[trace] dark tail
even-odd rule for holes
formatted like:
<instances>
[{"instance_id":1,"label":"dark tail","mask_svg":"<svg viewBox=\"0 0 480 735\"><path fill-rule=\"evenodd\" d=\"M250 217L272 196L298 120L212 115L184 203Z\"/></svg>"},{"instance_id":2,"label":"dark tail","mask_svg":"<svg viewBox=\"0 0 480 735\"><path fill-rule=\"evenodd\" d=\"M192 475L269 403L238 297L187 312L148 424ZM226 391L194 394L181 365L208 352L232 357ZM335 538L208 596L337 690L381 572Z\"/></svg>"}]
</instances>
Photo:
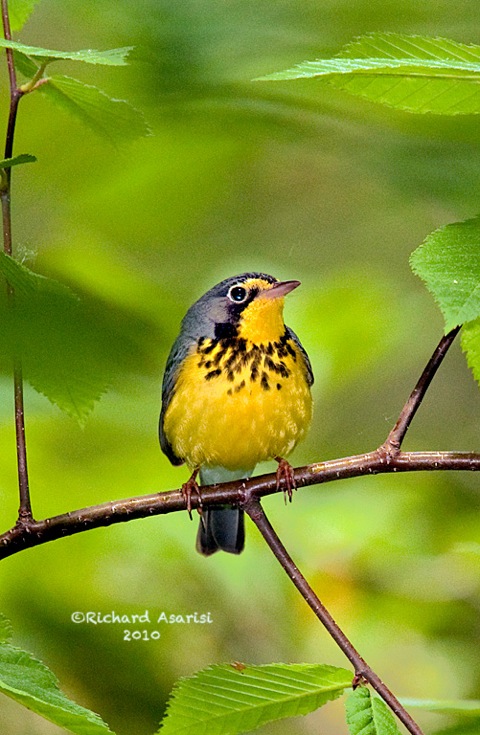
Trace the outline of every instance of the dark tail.
<instances>
[{"instance_id":1,"label":"dark tail","mask_svg":"<svg viewBox=\"0 0 480 735\"><path fill-rule=\"evenodd\" d=\"M241 553L244 547L245 536L244 527L244 510L230 506L221 506L204 510L200 522L196 544L197 551L202 554L208 556L219 550L235 554Z\"/></svg>"}]
</instances>

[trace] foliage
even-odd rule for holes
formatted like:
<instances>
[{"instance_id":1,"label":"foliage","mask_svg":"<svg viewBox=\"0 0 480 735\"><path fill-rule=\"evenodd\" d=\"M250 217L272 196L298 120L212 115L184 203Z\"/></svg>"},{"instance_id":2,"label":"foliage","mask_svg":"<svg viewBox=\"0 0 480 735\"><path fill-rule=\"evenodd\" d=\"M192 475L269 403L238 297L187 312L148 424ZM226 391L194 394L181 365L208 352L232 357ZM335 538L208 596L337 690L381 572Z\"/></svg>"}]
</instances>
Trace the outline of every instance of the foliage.
<instances>
[{"instance_id":1,"label":"foliage","mask_svg":"<svg viewBox=\"0 0 480 735\"><path fill-rule=\"evenodd\" d=\"M5 256L0 259L0 271L19 291L14 318L2 302L2 371L8 374L11 353L21 350L30 384L69 414L84 420L100 395L105 395L86 437L32 393L31 434L38 453L38 503L43 513L149 489L160 461L153 441L156 420L160 341L165 349L184 307L215 277L251 267L304 273L306 313L296 315L316 353L317 385L322 385L321 446L326 455L344 447L347 419L365 427L351 433L351 444L370 441L358 401L370 416L372 394L384 417L393 414L403 389L396 385L421 366L428 339L411 339L414 328L433 338L436 315L402 271L407 251L423 238L430 217L420 213L435 191L436 217L449 220L457 196L467 210L476 201L475 127L448 127L448 120L414 122L370 110L358 125L358 111L325 86L308 93L300 81L297 92L246 91L238 84L272 63L264 51L275 40L256 42L248 19L237 39L217 33L232 26L210 5L196 12L194 3L135 6L118 3L123 24L150 38L150 52L135 71L136 107L68 76L44 75L50 64L83 62L101 67L125 64L124 50L63 52L12 42L26 92L38 91L116 145L149 133L137 106L152 105L157 136L125 161L90 139L72 155L72 131L50 111L24 134L21 149L38 151L42 178L26 196L18 188L21 240L41 250L35 271ZM81 548L72 540L25 563L13 559L6 603L38 641L55 640L70 675L118 719L117 732L152 732L161 694L179 672L248 649L253 659L275 656L275 634L292 659L314 634L279 585L274 588L275 606L265 600L276 576L250 539L251 558L239 560L236 570L219 559L206 570L190 555L191 531L177 518L158 533L135 535L135 523L113 535L111 545L89 538ZM465 486L419 479L394 487L381 480L372 492L359 482L352 493L303 499L288 522L298 551L354 630L369 620L361 632L394 677L404 651L397 635L412 656L415 685L427 680L440 698L423 706L433 711L448 710L448 696L467 692L447 671L448 640L473 680L473 667L462 637L475 635L471 603L479 575L451 546L452 539L476 537L473 493ZM478 111L479 47L436 38L377 33L348 44L337 58L303 64L289 78L319 77L350 93L403 110L451 115ZM412 256L412 264L439 304L448 328L465 320L462 343L477 380L480 368L477 225L472 219L437 229ZM192 646L170 629L162 640L163 650L121 650L112 630L86 632L65 623L73 604L100 607L164 598L166 589L174 605L209 604L218 611L216 637L201 630ZM389 345L383 361L371 347L371 370L378 382L360 387L349 343L365 345L364 333L349 333L344 280L355 312L361 307L370 319L369 343ZM348 697L347 715L352 734L364 725L378 735L397 730L383 704L361 687ZM456 425L460 441L469 436L464 417L472 396L466 387L460 400L445 393L443 418L419 433L436 442L440 431ZM175 728L175 703L206 674L204 670L176 688L165 727ZM15 30L23 26L35 2L19 0L10 3ZM251 43L252 62L230 70L232 44L244 59L246 41ZM341 336L329 350L321 323L341 326ZM62 582L57 574L59 553L66 553L70 579ZM179 476L162 464L162 484L178 486ZM29 153L0 162L3 169L34 160ZM317 458L317 426L303 457ZM295 39L297 17L277 37ZM223 665L227 678L245 679L242 671ZM258 6L268 21L254 26L268 32L270 7ZM405 597L413 598L411 622L405 622ZM278 600L284 594L285 619L277 620ZM294 704L282 702L284 716L294 715ZM287 677L306 669L282 665ZM131 691L129 715L123 709L125 692ZM314 46L330 21L323 17ZM382 138L381 125L399 129ZM384 619L392 621L392 637L385 632ZM438 675L425 651L430 644ZM389 314L403 314L392 329ZM120 377L121 389L104 393ZM3 459L3 477L14 474ZM246 667L257 675L270 667ZM331 372L335 359L346 368ZM254 706L246 718L259 717ZM55 139L62 124L62 144ZM215 74L228 80L223 88ZM330 46L338 40L330 30Z\"/></svg>"},{"instance_id":2,"label":"foliage","mask_svg":"<svg viewBox=\"0 0 480 735\"><path fill-rule=\"evenodd\" d=\"M38 0L10 0L9 5L9 11L11 30L17 31L21 29L32 13Z\"/></svg>"},{"instance_id":3,"label":"foliage","mask_svg":"<svg viewBox=\"0 0 480 735\"><path fill-rule=\"evenodd\" d=\"M322 77L327 79L330 83L355 95L396 108L418 113L428 112L447 115L480 113L480 95L478 84L480 77L480 46L462 44L448 39L423 37L389 33L374 33L361 38L345 46L335 59L307 61L291 69L260 77L260 80L283 80Z\"/></svg>"},{"instance_id":4,"label":"foliage","mask_svg":"<svg viewBox=\"0 0 480 735\"><path fill-rule=\"evenodd\" d=\"M104 52L90 49L77 51L59 51L30 46L1 37L0 42L0 47L10 48L30 59L39 59L47 63L50 63L56 60L73 60L96 65L100 64L105 65L125 65L127 55L133 49L130 47L115 49L111 49Z\"/></svg>"},{"instance_id":5,"label":"foliage","mask_svg":"<svg viewBox=\"0 0 480 735\"><path fill-rule=\"evenodd\" d=\"M426 239L425 243L412 254L411 263L413 270L426 282L427 286L437 301L445 318L446 332L461 324L475 320L480 314L480 219L475 219L465 222L448 225L433 233Z\"/></svg>"},{"instance_id":6,"label":"foliage","mask_svg":"<svg viewBox=\"0 0 480 735\"><path fill-rule=\"evenodd\" d=\"M36 274L7 255L0 253L0 272L16 291L15 310L11 310L7 301L0 305L1 321L3 325L3 361L10 365L14 355L21 355L26 376L34 387L69 414L83 421L110 383L108 372L101 360L112 333L110 324L103 335L91 330L91 316L70 290L54 280ZM140 113L123 100L113 99L97 88L66 76L56 76L42 80L41 89L63 108L73 113L94 130L112 141L130 139L147 134L147 129ZM26 92L32 92L39 83L47 64L60 60L82 61L89 64L115 66L127 64L126 57L132 47L101 52L90 49L76 52L52 51L0 38L0 46L14 49L24 73L32 75L32 80L21 88ZM0 162L3 169L24 163L32 162L37 159L28 153ZM118 354L129 354L128 344L120 343L115 346ZM20 12L26 17L26 6L21 6ZM44 64L40 68L34 63L38 59Z\"/></svg>"},{"instance_id":7,"label":"foliage","mask_svg":"<svg viewBox=\"0 0 480 735\"><path fill-rule=\"evenodd\" d=\"M25 651L10 644L11 630L8 622L3 616L0 620L0 691L40 715L68 731L80 735L112 735L109 729L99 716L71 701L60 691L56 677L44 664Z\"/></svg>"},{"instance_id":8,"label":"foliage","mask_svg":"<svg viewBox=\"0 0 480 735\"><path fill-rule=\"evenodd\" d=\"M472 371L476 380L480 383L480 319L477 319L468 323L463 327L462 334L462 345L467 357L468 364Z\"/></svg>"},{"instance_id":9,"label":"foliage","mask_svg":"<svg viewBox=\"0 0 480 735\"><path fill-rule=\"evenodd\" d=\"M159 732L163 735L206 733L213 735L234 735L252 730L274 720L308 713L341 695L345 689L351 685L351 672L324 665L296 665L274 664L259 666L239 665L210 667L190 678L180 680L173 691L166 717Z\"/></svg>"},{"instance_id":10,"label":"foliage","mask_svg":"<svg viewBox=\"0 0 480 735\"><path fill-rule=\"evenodd\" d=\"M25 375L33 387L69 414L82 421L92 409L95 401L105 392L111 379L105 361L105 354L108 344L115 345L115 337L111 325L106 325L102 340L98 328L92 333L91 326L92 316L78 298L63 284L35 273L5 254L0 252L0 272L15 289L15 310L11 310L5 300L0 311L3 328L3 352L2 359L7 369L16 354L22 355ZM117 351L123 354L128 353L128 345L118 339Z\"/></svg>"},{"instance_id":11,"label":"foliage","mask_svg":"<svg viewBox=\"0 0 480 735\"><path fill-rule=\"evenodd\" d=\"M98 88L67 76L56 75L48 77L43 76L48 64L62 60L79 61L94 65L123 66L127 64L127 56L132 47L113 49L102 52L89 49L75 52L54 51L0 39L0 46L14 49L16 62L19 69L26 77L32 78L20 88L26 93L39 89L49 98L65 110L73 114L99 134L105 137L113 144L148 135L149 129L141 113L124 100L114 99ZM38 60L42 65L37 65Z\"/></svg>"},{"instance_id":12,"label":"foliage","mask_svg":"<svg viewBox=\"0 0 480 735\"><path fill-rule=\"evenodd\" d=\"M41 92L63 109L74 115L83 123L87 125L94 131L102 135L113 144L120 144L146 135L150 132L142 115L125 100L111 98L101 90L95 87L66 76L54 75L48 79L48 83L40 88Z\"/></svg>"},{"instance_id":13,"label":"foliage","mask_svg":"<svg viewBox=\"0 0 480 735\"><path fill-rule=\"evenodd\" d=\"M14 166L37 161L36 157L30 154L21 154L9 159L4 159L0 161L0 168L3 169L11 168Z\"/></svg>"},{"instance_id":14,"label":"foliage","mask_svg":"<svg viewBox=\"0 0 480 735\"><path fill-rule=\"evenodd\" d=\"M336 59L303 62L294 68L257 78L266 81L278 81L326 76L331 83L354 94L412 112L434 112L440 114L462 114L480 112L480 101L478 81L480 77L480 46L466 45L445 39L390 34L370 34L346 46ZM422 278L438 303L445 318L446 332L465 323L468 331L462 342L469 365L477 379L480 373L479 349L480 335L476 321L480 314L480 227L478 218L467 221L448 225L431 234L411 256L411 265L414 272Z\"/></svg>"},{"instance_id":15,"label":"foliage","mask_svg":"<svg viewBox=\"0 0 480 735\"><path fill-rule=\"evenodd\" d=\"M431 234L426 240L411 256L412 270L423 279L437 302L445 318L445 327L447 332L459 325L465 324L462 341L462 345L466 353L468 363L477 379L480 374L480 356L478 346L480 339L478 318L480 314L480 221L475 219L449 225Z\"/></svg>"},{"instance_id":16,"label":"foliage","mask_svg":"<svg viewBox=\"0 0 480 735\"><path fill-rule=\"evenodd\" d=\"M396 724L394 717L383 701L377 697L371 695L370 691L364 687L357 687L348 697L346 701L346 714L350 735L399 735L399 731Z\"/></svg>"}]
</instances>

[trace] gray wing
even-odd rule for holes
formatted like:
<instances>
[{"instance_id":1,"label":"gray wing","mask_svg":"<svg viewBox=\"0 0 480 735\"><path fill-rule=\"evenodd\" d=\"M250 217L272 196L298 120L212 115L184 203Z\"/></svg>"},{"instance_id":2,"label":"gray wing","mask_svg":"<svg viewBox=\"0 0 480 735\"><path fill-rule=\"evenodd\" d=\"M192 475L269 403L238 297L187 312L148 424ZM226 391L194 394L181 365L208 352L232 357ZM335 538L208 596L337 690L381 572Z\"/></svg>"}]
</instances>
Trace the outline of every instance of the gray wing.
<instances>
[{"instance_id":1,"label":"gray wing","mask_svg":"<svg viewBox=\"0 0 480 735\"><path fill-rule=\"evenodd\" d=\"M286 327L286 332L288 337L293 340L303 357L306 366L307 372L307 381L310 387L314 381L314 377L310 361L307 353L303 347L299 339L295 333L290 327Z\"/></svg>"},{"instance_id":2,"label":"gray wing","mask_svg":"<svg viewBox=\"0 0 480 735\"><path fill-rule=\"evenodd\" d=\"M177 377L184 360L191 352L195 345L195 341L181 333L177 338L171 349L166 365L163 381L162 390L162 404L159 423L159 438L161 448L173 465L180 465L184 463L184 460L176 456L164 432L164 417L167 409L174 394Z\"/></svg>"}]
</instances>

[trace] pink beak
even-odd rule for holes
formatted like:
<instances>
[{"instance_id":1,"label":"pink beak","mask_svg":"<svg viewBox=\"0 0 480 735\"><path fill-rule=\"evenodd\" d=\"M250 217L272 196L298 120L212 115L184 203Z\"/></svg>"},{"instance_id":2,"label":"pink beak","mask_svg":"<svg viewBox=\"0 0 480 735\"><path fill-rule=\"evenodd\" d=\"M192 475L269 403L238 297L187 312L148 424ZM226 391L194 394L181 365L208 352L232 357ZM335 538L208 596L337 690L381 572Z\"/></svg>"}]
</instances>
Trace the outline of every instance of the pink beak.
<instances>
[{"instance_id":1,"label":"pink beak","mask_svg":"<svg viewBox=\"0 0 480 735\"><path fill-rule=\"evenodd\" d=\"M296 280L289 280L278 282L273 284L272 288L262 292L261 294L261 298L270 299L282 298L300 285L300 281Z\"/></svg>"}]
</instances>

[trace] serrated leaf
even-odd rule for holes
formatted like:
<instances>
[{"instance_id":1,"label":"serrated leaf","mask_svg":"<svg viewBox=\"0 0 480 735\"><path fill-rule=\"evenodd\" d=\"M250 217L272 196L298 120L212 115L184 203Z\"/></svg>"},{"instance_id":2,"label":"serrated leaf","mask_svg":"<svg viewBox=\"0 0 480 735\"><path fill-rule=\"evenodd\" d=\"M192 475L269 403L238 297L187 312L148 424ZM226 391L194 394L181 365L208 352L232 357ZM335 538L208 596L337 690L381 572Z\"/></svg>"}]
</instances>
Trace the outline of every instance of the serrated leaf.
<instances>
[{"instance_id":1,"label":"serrated leaf","mask_svg":"<svg viewBox=\"0 0 480 735\"><path fill-rule=\"evenodd\" d=\"M28 19L38 1L39 0L9 0L8 6L9 10L10 26L12 31L16 31L20 30Z\"/></svg>"},{"instance_id":2,"label":"serrated leaf","mask_svg":"<svg viewBox=\"0 0 480 735\"><path fill-rule=\"evenodd\" d=\"M0 38L0 47L11 48L29 57L52 61L59 60L67 60L80 61L91 64L100 65L127 65L127 56L134 47L126 47L101 51L90 49L75 51L60 51L31 46L22 43Z\"/></svg>"},{"instance_id":3,"label":"serrated leaf","mask_svg":"<svg viewBox=\"0 0 480 735\"><path fill-rule=\"evenodd\" d=\"M447 115L480 113L480 46L463 44L447 39L388 33L374 33L363 37L346 46L336 58L304 62L290 69L261 77L260 80L278 80L320 77L353 94L403 110L419 113L429 112Z\"/></svg>"},{"instance_id":4,"label":"serrated leaf","mask_svg":"<svg viewBox=\"0 0 480 735\"><path fill-rule=\"evenodd\" d=\"M477 319L464 325L461 336L461 346L466 355L467 363L471 370L476 381L480 384L480 319Z\"/></svg>"},{"instance_id":5,"label":"serrated leaf","mask_svg":"<svg viewBox=\"0 0 480 735\"><path fill-rule=\"evenodd\" d=\"M375 696L372 696L367 687L361 686L352 691L348 696L346 700L346 717L350 735L400 735L395 719L391 711L382 700Z\"/></svg>"},{"instance_id":6,"label":"serrated leaf","mask_svg":"<svg viewBox=\"0 0 480 735\"><path fill-rule=\"evenodd\" d=\"M40 293L48 291L53 292L68 299L78 300L70 289L59 282L34 272L13 258L0 251L0 272L16 290L16 292L31 297L36 293Z\"/></svg>"},{"instance_id":7,"label":"serrated leaf","mask_svg":"<svg viewBox=\"0 0 480 735\"><path fill-rule=\"evenodd\" d=\"M165 718L159 731L161 735L231 735L247 732L271 721L306 714L341 695L344 689L351 686L352 673L346 670L326 665L298 664L270 664L272 665L235 667L227 665L212 666L188 678L179 680L173 690Z\"/></svg>"},{"instance_id":8,"label":"serrated leaf","mask_svg":"<svg viewBox=\"0 0 480 735\"><path fill-rule=\"evenodd\" d=\"M29 79L32 79L38 71L39 67L34 61L24 54L14 50L14 60L16 69L23 75Z\"/></svg>"},{"instance_id":9,"label":"serrated leaf","mask_svg":"<svg viewBox=\"0 0 480 735\"><path fill-rule=\"evenodd\" d=\"M428 700L409 698L402 698L401 702L405 707L425 710L433 712L472 716L480 716L480 700Z\"/></svg>"},{"instance_id":10,"label":"serrated leaf","mask_svg":"<svg viewBox=\"0 0 480 735\"><path fill-rule=\"evenodd\" d=\"M0 643L4 643L8 642L11 638L13 634L12 626L10 622L4 615L0 613Z\"/></svg>"},{"instance_id":11,"label":"serrated leaf","mask_svg":"<svg viewBox=\"0 0 480 735\"><path fill-rule=\"evenodd\" d=\"M14 354L22 356L24 376L37 391L45 395L62 410L81 421L92 411L95 402L109 386L111 378L102 360L108 339L94 328L92 319L82 302L66 287L54 280L38 275L0 251L0 272L15 289L15 310L9 309L4 298L0 308L0 340L2 344L1 361L10 363Z\"/></svg>"},{"instance_id":12,"label":"serrated leaf","mask_svg":"<svg viewBox=\"0 0 480 735\"><path fill-rule=\"evenodd\" d=\"M36 162L37 158L33 155L29 154L20 154L12 158L0 160L0 169L5 169L10 168L14 166L27 163Z\"/></svg>"},{"instance_id":13,"label":"serrated leaf","mask_svg":"<svg viewBox=\"0 0 480 735\"><path fill-rule=\"evenodd\" d=\"M127 101L112 98L97 88L67 76L54 76L49 78L47 83L42 85L39 89L61 107L75 116L95 132L105 137L114 143L131 140L149 135L149 130L142 113L133 107Z\"/></svg>"},{"instance_id":14,"label":"serrated leaf","mask_svg":"<svg viewBox=\"0 0 480 735\"><path fill-rule=\"evenodd\" d=\"M112 732L99 716L89 710L82 707L66 697L59 688L57 679L47 666L27 652L6 643L0 643L0 691L29 709L57 725L79 735L112 735Z\"/></svg>"},{"instance_id":15,"label":"serrated leaf","mask_svg":"<svg viewBox=\"0 0 480 735\"><path fill-rule=\"evenodd\" d=\"M480 316L480 218L475 218L467 221L448 225L435 231L428 236L422 245L412 253L410 261L413 272L420 276L437 302L444 316L447 332L458 325L474 320Z\"/></svg>"}]
</instances>

